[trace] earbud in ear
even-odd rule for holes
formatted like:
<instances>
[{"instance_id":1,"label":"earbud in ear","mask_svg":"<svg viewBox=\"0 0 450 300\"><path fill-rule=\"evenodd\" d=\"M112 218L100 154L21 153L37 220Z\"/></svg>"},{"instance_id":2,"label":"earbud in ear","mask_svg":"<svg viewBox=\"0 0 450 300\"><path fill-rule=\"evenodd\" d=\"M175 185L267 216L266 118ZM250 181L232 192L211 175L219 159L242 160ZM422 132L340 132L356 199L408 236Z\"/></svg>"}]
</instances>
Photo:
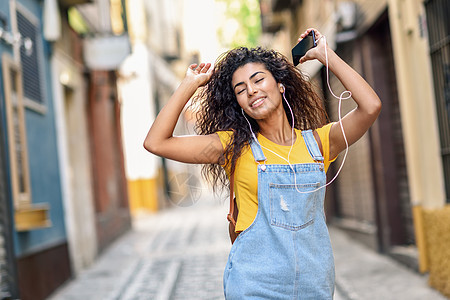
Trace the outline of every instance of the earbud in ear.
<instances>
[{"instance_id":1,"label":"earbud in ear","mask_svg":"<svg viewBox=\"0 0 450 300\"><path fill-rule=\"evenodd\" d=\"M281 92L282 93L284 93L285 89L284 85L281 83L280 82Z\"/></svg>"}]
</instances>

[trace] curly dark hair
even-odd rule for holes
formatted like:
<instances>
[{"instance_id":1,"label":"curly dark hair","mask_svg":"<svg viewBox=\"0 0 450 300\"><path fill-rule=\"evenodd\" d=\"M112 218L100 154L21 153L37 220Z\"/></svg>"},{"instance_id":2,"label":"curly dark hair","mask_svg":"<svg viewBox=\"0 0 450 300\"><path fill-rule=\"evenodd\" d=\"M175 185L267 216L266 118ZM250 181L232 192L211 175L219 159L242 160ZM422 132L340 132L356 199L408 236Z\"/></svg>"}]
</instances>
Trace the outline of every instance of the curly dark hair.
<instances>
[{"instance_id":1,"label":"curly dark hair","mask_svg":"<svg viewBox=\"0 0 450 300\"><path fill-rule=\"evenodd\" d=\"M295 122L294 127L301 130L321 128L328 120L320 97L314 91L310 82L285 56L273 50L264 49L260 47L254 48L239 47L223 54L217 60L210 80L203 89L194 99L194 103L200 101L200 109L197 114L197 120L195 128L197 133L203 135L210 134L220 131L234 131L232 137L224 152L222 163L234 172L236 162L245 146L247 146L251 136L251 132L238 103L231 83L234 72L240 67L248 63L263 63L268 71L272 74L277 83L282 83L285 87L285 95L293 111ZM202 174L212 185L214 190L218 187L226 187L228 183L227 176L219 164L203 165ZM259 126L255 120L248 116L254 134L259 133ZM287 105L283 100L283 105L290 124L292 124L292 119Z\"/></svg>"}]
</instances>

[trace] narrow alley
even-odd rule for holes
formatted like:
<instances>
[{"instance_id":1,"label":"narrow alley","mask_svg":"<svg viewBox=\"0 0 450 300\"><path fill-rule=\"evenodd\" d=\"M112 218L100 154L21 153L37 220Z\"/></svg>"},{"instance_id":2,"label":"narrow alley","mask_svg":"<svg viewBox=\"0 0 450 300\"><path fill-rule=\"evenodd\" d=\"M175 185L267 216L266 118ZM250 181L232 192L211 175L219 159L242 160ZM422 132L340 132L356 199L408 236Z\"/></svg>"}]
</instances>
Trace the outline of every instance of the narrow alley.
<instances>
[{"instance_id":1,"label":"narrow alley","mask_svg":"<svg viewBox=\"0 0 450 300\"><path fill-rule=\"evenodd\" d=\"M214 198L202 198L195 206L184 208L172 208L153 215L142 215L135 218L133 230L119 239L101 255L92 268L88 269L57 291L50 299L55 300L100 299L110 300L185 299L223 299L222 276L230 245L227 233L227 223L226 218L227 206ZM338 229L330 228L336 263L336 300L379 299L409 299L446 299L427 285L426 278L406 268L385 256L379 255L359 244Z\"/></svg>"}]
</instances>

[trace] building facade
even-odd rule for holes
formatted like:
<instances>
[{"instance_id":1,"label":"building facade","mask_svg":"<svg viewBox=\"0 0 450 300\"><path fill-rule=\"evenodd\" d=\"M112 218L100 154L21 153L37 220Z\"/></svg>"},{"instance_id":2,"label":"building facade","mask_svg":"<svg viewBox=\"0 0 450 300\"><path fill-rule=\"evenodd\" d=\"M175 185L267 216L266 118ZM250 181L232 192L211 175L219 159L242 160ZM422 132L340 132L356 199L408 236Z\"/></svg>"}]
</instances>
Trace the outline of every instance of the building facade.
<instances>
[{"instance_id":1,"label":"building facade","mask_svg":"<svg viewBox=\"0 0 450 300\"><path fill-rule=\"evenodd\" d=\"M3 196L9 202L11 226L7 227L13 243L8 246L14 249L14 261L17 268L16 286L21 299L41 299L71 276L71 272L59 173L57 145L54 108L50 82L45 79L50 77L51 45L44 38L42 30L43 24L43 7L41 1L2 1L1 11L4 18L2 22L1 60L2 102L1 109L2 131L4 138L2 146L6 159L5 168L7 186L1 193L9 192Z\"/></svg>"},{"instance_id":2,"label":"building facade","mask_svg":"<svg viewBox=\"0 0 450 300\"><path fill-rule=\"evenodd\" d=\"M90 146L87 105L88 101L86 96L88 92L84 73L85 69L82 56L82 39L69 25L67 15L62 12L67 7L63 6L61 16L61 37L54 42L51 64L52 70L52 85L56 115L56 123L58 142L59 167L65 212L65 222L69 245L71 260L74 274L92 263L98 251L97 236L95 228L94 195L93 185L92 162Z\"/></svg>"},{"instance_id":3,"label":"building facade","mask_svg":"<svg viewBox=\"0 0 450 300\"><path fill-rule=\"evenodd\" d=\"M449 197L448 154L449 116L446 104L448 84L448 22L449 1L395 1L294 1L260 0L265 46L276 48L289 57L291 49L301 32L310 27L316 27L326 36L328 44L347 62L366 79L379 95L383 104L382 111L377 121L363 138L350 147L347 160L336 182L327 189L327 213L334 224L344 228L370 247L396 257L423 272L430 271L430 284L449 296L448 286L444 283L450 269L443 239L439 240L436 236L448 236L447 226ZM337 101L328 90L325 70L319 63L307 62L302 68L322 92L330 120L337 121ZM345 88L330 74L329 83L334 93L339 95ZM351 99L342 104L342 114L354 108L355 104ZM338 158L330 172L330 179L339 167L342 158Z\"/></svg>"},{"instance_id":4,"label":"building facade","mask_svg":"<svg viewBox=\"0 0 450 300\"><path fill-rule=\"evenodd\" d=\"M115 70L127 54L128 38L126 33L124 1L54 0L9 0L0 2L0 52L1 58L0 123L0 165L0 297L19 299L45 299L63 283L93 262L97 254L131 227L121 139L120 118ZM108 56L97 65L91 63L92 59L88 54L111 48L111 43L119 49L119 56ZM103 37L99 46L98 35Z\"/></svg>"},{"instance_id":5,"label":"building facade","mask_svg":"<svg viewBox=\"0 0 450 300\"><path fill-rule=\"evenodd\" d=\"M78 180L66 185L68 191L72 191L72 196L82 200L73 200L73 220L87 216L95 226L96 245L91 245L90 253L95 253L95 247L101 252L118 237L131 228L131 221L128 202L128 192L125 174L125 166L121 130L121 114L117 84L117 71L130 51L127 29L125 1L117 0L75 1L77 5L70 1L61 1L61 8L65 9L71 30L66 38L62 37L60 51L73 59L74 65L70 68L66 67L59 76L68 78L81 89L71 88L66 83L62 102L74 106L68 112L65 122L68 132L66 142L73 145L65 156L70 158L66 164L71 172L67 175ZM90 201L84 197L89 194L89 190L81 191L76 187L82 185L92 189L92 202L90 207L81 203ZM80 235L89 238L88 224L83 230L75 221L73 228L80 231ZM83 99L75 92L84 89ZM80 44L74 36L75 31L81 38ZM81 122L85 131L79 132ZM73 171L79 172L80 176L74 176ZM77 63L81 59L83 68ZM85 242L80 240L79 247ZM87 177L88 169L91 177ZM77 143L78 138L83 142Z\"/></svg>"}]
</instances>

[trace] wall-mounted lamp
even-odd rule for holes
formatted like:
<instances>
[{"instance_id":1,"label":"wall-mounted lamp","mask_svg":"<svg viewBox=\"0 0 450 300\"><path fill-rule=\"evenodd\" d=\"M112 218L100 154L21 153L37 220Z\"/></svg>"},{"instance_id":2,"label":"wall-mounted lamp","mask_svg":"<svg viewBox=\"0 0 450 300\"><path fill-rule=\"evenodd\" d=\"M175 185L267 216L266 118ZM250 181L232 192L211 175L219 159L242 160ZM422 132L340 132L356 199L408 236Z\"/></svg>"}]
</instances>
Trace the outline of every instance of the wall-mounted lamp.
<instances>
[{"instance_id":1,"label":"wall-mounted lamp","mask_svg":"<svg viewBox=\"0 0 450 300\"><path fill-rule=\"evenodd\" d=\"M0 21L1 25L0 30L0 40L11 46L15 45L19 45L19 47L24 47L25 51L26 56L31 56L33 52L33 41L28 37L24 37L19 33L13 33L8 31L7 28L7 21L6 17L2 14L0 14Z\"/></svg>"}]
</instances>

